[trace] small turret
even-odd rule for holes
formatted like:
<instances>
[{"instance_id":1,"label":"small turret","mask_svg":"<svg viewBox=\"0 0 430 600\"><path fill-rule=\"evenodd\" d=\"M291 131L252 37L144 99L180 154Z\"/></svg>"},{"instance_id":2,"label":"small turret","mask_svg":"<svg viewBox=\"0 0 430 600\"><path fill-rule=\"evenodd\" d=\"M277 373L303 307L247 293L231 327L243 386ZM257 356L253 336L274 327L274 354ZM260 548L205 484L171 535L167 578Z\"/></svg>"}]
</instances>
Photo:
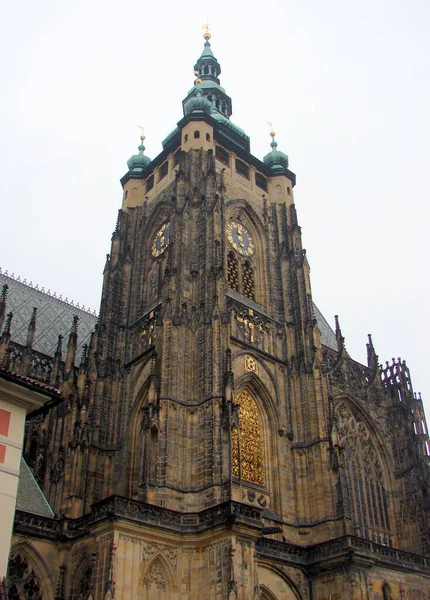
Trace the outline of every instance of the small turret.
<instances>
[{"instance_id":1,"label":"small turret","mask_svg":"<svg viewBox=\"0 0 430 600\"><path fill-rule=\"evenodd\" d=\"M272 138L271 146L273 150L264 157L263 162L270 168L274 175L277 174L281 174L288 169L288 156L277 149L277 143L275 140L275 132L272 130L270 134Z\"/></svg>"},{"instance_id":2,"label":"small turret","mask_svg":"<svg viewBox=\"0 0 430 600\"><path fill-rule=\"evenodd\" d=\"M146 138L143 134L140 137L141 142L138 147L139 153L130 157L130 158L127 162L127 164L129 171L138 172L144 171L148 167L151 162L150 158L144 155L145 147L143 143Z\"/></svg>"}]
</instances>

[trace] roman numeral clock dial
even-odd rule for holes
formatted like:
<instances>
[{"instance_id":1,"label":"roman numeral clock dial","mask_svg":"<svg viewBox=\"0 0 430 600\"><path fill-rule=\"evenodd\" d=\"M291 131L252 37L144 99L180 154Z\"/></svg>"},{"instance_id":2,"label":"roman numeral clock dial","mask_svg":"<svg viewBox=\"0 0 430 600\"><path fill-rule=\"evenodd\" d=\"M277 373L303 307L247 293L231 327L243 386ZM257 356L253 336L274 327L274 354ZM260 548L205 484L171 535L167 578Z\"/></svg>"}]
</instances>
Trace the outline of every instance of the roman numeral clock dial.
<instances>
[{"instance_id":1,"label":"roman numeral clock dial","mask_svg":"<svg viewBox=\"0 0 430 600\"><path fill-rule=\"evenodd\" d=\"M151 250L153 257L157 258L163 253L169 244L169 223L165 223L157 232L152 244Z\"/></svg>"},{"instance_id":2,"label":"roman numeral clock dial","mask_svg":"<svg viewBox=\"0 0 430 600\"><path fill-rule=\"evenodd\" d=\"M227 226L227 238L232 247L239 253L244 256L250 256L255 252L255 247L252 239L250 235L243 225L236 221L231 221Z\"/></svg>"}]
</instances>

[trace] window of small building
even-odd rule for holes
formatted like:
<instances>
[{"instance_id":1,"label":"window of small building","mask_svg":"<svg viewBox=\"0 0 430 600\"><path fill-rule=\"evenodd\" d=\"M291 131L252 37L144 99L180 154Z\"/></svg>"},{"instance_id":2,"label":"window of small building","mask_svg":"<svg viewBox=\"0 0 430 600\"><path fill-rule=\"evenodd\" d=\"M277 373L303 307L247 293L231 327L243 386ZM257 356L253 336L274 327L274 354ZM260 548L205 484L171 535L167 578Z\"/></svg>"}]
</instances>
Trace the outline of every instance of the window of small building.
<instances>
[{"instance_id":1,"label":"window of small building","mask_svg":"<svg viewBox=\"0 0 430 600\"><path fill-rule=\"evenodd\" d=\"M248 179L249 179L249 166L245 163L242 161L238 159L235 160L235 164L236 172L238 173L242 176Z\"/></svg>"},{"instance_id":2,"label":"window of small building","mask_svg":"<svg viewBox=\"0 0 430 600\"><path fill-rule=\"evenodd\" d=\"M194 132L194 138L196 139L200 138L200 131L196 130Z\"/></svg>"},{"instance_id":3,"label":"window of small building","mask_svg":"<svg viewBox=\"0 0 430 600\"><path fill-rule=\"evenodd\" d=\"M220 146L216 146L215 153L216 159L220 161L222 163L228 166L229 166L230 162L230 156L228 152L222 147Z\"/></svg>"},{"instance_id":4,"label":"window of small building","mask_svg":"<svg viewBox=\"0 0 430 600\"><path fill-rule=\"evenodd\" d=\"M179 147L175 152L173 156L173 166L175 166L179 164L180 158L181 149Z\"/></svg>"},{"instance_id":5,"label":"window of small building","mask_svg":"<svg viewBox=\"0 0 430 600\"><path fill-rule=\"evenodd\" d=\"M268 181L262 174L258 173L256 173L255 176L255 181L256 185L262 189L267 192L268 188Z\"/></svg>"},{"instance_id":6,"label":"window of small building","mask_svg":"<svg viewBox=\"0 0 430 600\"><path fill-rule=\"evenodd\" d=\"M184 142L185 144L188 140L188 134L185 134L184 137Z\"/></svg>"},{"instance_id":7,"label":"window of small building","mask_svg":"<svg viewBox=\"0 0 430 600\"><path fill-rule=\"evenodd\" d=\"M168 161L166 161L160 166L159 173L159 181L160 181L165 177L167 176L168 172Z\"/></svg>"},{"instance_id":8,"label":"window of small building","mask_svg":"<svg viewBox=\"0 0 430 600\"><path fill-rule=\"evenodd\" d=\"M210 141L210 134L208 133L206 133L206 140L209 141Z\"/></svg>"},{"instance_id":9,"label":"window of small building","mask_svg":"<svg viewBox=\"0 0 430 600\"><path fill-rule=\"evenodd\" d=\"M154 175L151 175L146 181L146 192L149 192L154 186Z\"/></svg>"},{"instance_id":10,"label":"window of small building","mask_svg":"<svg viewBox=\"0 0 430 600\"><path fill-rule=\"evenodd\" d=\"M290 197L291 195L291 189L288 185L287 190L287 192Z\"/></svg>"}]
</instances>

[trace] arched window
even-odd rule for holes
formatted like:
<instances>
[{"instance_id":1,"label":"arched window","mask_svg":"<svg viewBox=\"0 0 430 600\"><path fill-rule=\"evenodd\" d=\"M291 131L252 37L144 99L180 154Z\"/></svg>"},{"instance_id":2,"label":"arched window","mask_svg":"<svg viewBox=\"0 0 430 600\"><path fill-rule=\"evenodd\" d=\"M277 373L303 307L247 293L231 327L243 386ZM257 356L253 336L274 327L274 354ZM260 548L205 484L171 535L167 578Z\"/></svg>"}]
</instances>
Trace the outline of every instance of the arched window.
<instances>
[{"instance_id":1,"label":"arched window","mask_svg":"<svg viewBox=\"0 0 430 600\"><path fill-rule=\"evenodd\" d=\"M15 554L10 556L8 567L7 586L9 600L37 600L42 598L42 586L38 578L26 559L19 554Z\"/></svg>"},{"instance_id":2,"label":"arched window","mask_svg":"<svg viewBox=\"0 0 430 600\"><path fill-rule=\"evenodd\" d=\"M199 137L200 139L200 132L199 130L195 130L194 133L194 138L198 139Z\"/></svg>"},{"instance_id":3,"label":"arched window","mask_svg":"<svg viewBox=\"0 0 430 600\"><path fill-rule=\"evenodd\" d=\"M264 465L263 432L262 422L258 407L254 399L248 391L244 390L236 396L235 401L239 408L239 430L235 427L232 431L232 472L233 476L255 484L264 485Z\"/></svg>"},{"instance_id":4,"label":"arched window","mask_svg":"<svg viewBox=\"0 0 430 600\"><path fill-rule=\"evenodd\" d=\"M385 583L382 588L383 598L383 600L392 600L391 592L389 587L388 584Z\"/></svg>"},{"instance_id":5,"label":"arched window","mask_svg":"<svg viewBox=\"0 0 430 600\"><path fill-rule=\"evenodd\" d=\"M92 580L93 570L90 565L85 571L81 579L79 586L79 593L78 600L88 600L91 595L92 589Z\"/></svg>"},{"instance_id":6,"label":"arched window","mask_svg":"<svg viewBox=\"0 0 430 600\"><path fill-rule=\"evenodd\" d=\"M227 259L228 264L227 268L228 280L228 285L232 290L238 291L239 287L238 270L238 265L237 260L234 255L233 252L229 252Z\"/></svg>"},{"instance_id":7,"label":"arched window","mask_svg":"<svg viewBox=\"0 0 430 600\"><path fill-rule=\"evenodd\" d=\"M253 300L255 299L254 278L254 274L249 262L245 261L243 269L243 295Z\"/></svg>"},{"instance_id":8,"label":"arched window","mask_svg":"<svg viewBox=\"0 0 430 600\"><path fill-rule=\"evenodd\" d=\"M341 469L341 482L346 503L356 534L379 543L390 544L391 542L387 495L384 482L384 476L380 458L375 448L369 431L366 425L359 415L353 415L346 403L342 402L335 409L336 426L339 442Z\"/></svg>"}]
</instances>

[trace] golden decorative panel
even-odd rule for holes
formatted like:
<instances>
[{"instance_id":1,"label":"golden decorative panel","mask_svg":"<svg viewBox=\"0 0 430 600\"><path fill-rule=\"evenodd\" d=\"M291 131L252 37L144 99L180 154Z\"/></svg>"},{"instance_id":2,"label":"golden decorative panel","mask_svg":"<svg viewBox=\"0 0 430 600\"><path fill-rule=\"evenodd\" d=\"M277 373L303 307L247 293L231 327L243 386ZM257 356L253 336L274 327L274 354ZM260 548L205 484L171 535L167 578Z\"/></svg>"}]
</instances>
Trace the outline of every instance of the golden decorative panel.
<instances>
[{"instance_id":1,"label":"golden decorative panel","mask_svg":"<svg viewBox=\"0 0 430 600\"><path fill-rule=\"evenodd\" d=\"M228 270L227 268L228 276L228 284L231 289L238 291L239 286L238 281L238 270L237 261L231 252L227 256L228 264Z\"/></svg>"},{"instance_id":2,"label":"golden decorative panel","mask_svg":"<svg viewBox=\"0 0 430 600\"><path fill-rule=\"evenodd\" d=\"M264 485L264 463L263 440L263 430L262 423L257 404L249 392L245 390L239 393L235 398L235 402L239 409L240 437L237 427L233 428L232 433L232 462L233 476L255 484Z\"/></svg>"},{"instance_id":3,"label":"golden decorative panel","mask_svg":"<svg viewBox=\"0 0 430 600\"><path fill-rule=\"evenodd\" d=\"M254 277L253 271L248 262L245 262L243 269L243 294L250 299L255 300Z\"/></svg>"}]
</instances>

